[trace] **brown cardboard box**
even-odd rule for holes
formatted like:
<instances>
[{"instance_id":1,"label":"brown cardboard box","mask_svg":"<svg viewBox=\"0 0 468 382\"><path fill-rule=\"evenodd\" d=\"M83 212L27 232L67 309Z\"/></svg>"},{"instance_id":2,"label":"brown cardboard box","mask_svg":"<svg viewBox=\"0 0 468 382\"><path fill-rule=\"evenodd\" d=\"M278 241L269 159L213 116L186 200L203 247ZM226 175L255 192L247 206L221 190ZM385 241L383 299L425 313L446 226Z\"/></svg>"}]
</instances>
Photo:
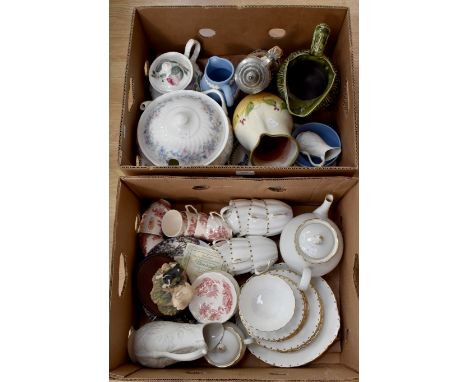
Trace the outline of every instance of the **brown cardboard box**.
<instances>
[{"instance_id":1,"label":"brown cardboard box","mask_svg":"<svg viewBox=\"0 0 468 382\"><path fill-rule=\"evenodd\" d=\"M110 281L110 377L114 379L131 380L278 380L350 381L358 379L358 204L358 179L343 176L275 179L224 177L215 178L191 177L149 176L145 177L124 177L120 179L118 189ZM166 369L149 369L131 363L127 354L127 338L131 327L137 328L144 318L133 289L135 268L138 262L138 246L136 230L140 216L151 202L159 198L165 198L171 201L175 208L182 208L187 202L204 211L218 210L233 198L271 198L280 199L292 205L295 215L309 211L322 202L326 193L333 193L335 200L332 206L330 217L336 222L342 231L344 239L344 254L339 266L325 277L336 295L341 317L341 326L337 341L320 357L311 363L298 368L276 368L263 363L247 351L242 361L231 369L218 369L208 365L203 359L191 362L180 362Z\"/></svg>"},{"instance_id":2,"label":"brown cardboard box","mask_svg":"<svg viewBox=\"0 0 468 382\"><path fill-rule=\"evenodd\" d=\"M133 15L125 76L118 159L121 170L128 175L158 174L189 175L223 175L292 176L356 175L358 168L358 130L356 88L351 43L350 13L348 8L320 6L282 6L247 5L243 6L225 6L137 7ZM313 113L308 117L295 122L315 121L329 124L337 129L342 141L342 154L336 167L315 168L289 167L284 168L235 166L186 167L178 166L163 167L138 165L136 131L141 112L139 107L142 102L150 99L147 74L149 66L156 56L167 51L182 52L188 39L195 38L201 42L202 48L199 63L202 68L207 58L213 55L227 56L232 58L247 54L256 49L268 49L277 44L284 50L284 58L292 52L310 47L314 27L321 22L327 22L331 28L331 34L326 47L326 54L332 59L340 74L340 95L335 105L331 108ZM271 38L268 32L273 28L282 28L287 32L282 39ZM209 28L216 31L216 36L204 39L199 33L200 28Z\"/></svg>"}]
</instances>

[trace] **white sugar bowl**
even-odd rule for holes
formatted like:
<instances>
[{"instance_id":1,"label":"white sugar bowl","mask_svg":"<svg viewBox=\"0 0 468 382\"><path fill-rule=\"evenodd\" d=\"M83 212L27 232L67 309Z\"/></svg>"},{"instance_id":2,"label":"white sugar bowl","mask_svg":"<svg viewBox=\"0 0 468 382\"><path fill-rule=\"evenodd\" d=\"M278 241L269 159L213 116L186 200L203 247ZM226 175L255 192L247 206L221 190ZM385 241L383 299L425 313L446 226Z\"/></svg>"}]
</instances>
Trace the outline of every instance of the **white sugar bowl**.
<instances>
[{"instance_id":1,"label":"white sugar bowl","mask_svg":"<svg viewBox=\"0 0 468 382\"><path fill-rule=\"evenodd\" d=\"M311 278L324 275L332 270L338 265L343 253L343 238L339 229L335 223L328 218L328 213L330 206L333 201L333 194L327 194L323 204L311 213L307 213L297 216L290 221L282 231L280 239L280 251L283 259L291 269L302 275L299 287L302 290L306 290L309 285Z\"/></svg>"}]
</instances>

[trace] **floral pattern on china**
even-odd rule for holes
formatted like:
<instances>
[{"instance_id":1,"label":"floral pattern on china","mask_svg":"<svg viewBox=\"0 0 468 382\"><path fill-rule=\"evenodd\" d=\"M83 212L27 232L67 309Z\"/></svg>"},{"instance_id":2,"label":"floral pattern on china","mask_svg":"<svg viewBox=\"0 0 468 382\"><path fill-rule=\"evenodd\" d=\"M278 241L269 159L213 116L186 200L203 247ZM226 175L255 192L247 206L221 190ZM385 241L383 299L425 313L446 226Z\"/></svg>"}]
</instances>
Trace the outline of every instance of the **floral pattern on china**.
<instances>
[{"instance_id":1,"label":"floral pattern on china","mask_svg":"<svg viewBox=\"0 0 468 382\"><path fill-rule=\"evenodd\" d=\"M140 119L138 130L138 142L143 155L156 166L179 165L186 166L193 165L205 165L213 163L219 159L227 147L229 151L221 161L226 162L232 148L232 135L230 126L220 106L205 94L187 90L182 90L164 94L154 101L142 106L144 112Z\"/></svg>"},{"instance_id":2,"label":"floral pattern on china","mask_svg":"<svg viewBox=\"0 0 468 382\"><path fill-rule=\"evenodd\" d=\"M190 311L198 321L203 323L212 322L226 322L235 312L237 305L237 295L236 288L228 278L221 273L215 272L207 272L197 278L193 284L194 292L194 296L189 306Z\"/></svg>"},{"instance_id":3,"label":"floral pattern on china","mask_svg":"<svg viewBox=\"0 0 468 382\"><path fill-rule=\"evenodd\" d=\"M190 70L180 63L172 60L168 60L163 62L159 64L155 70L151 74L151 76L159 80L165 85L162 86L169 88L176 87L185 76L189 76ZM164 84L165 81L168 84Z\"/></svg>"}]
</instances>

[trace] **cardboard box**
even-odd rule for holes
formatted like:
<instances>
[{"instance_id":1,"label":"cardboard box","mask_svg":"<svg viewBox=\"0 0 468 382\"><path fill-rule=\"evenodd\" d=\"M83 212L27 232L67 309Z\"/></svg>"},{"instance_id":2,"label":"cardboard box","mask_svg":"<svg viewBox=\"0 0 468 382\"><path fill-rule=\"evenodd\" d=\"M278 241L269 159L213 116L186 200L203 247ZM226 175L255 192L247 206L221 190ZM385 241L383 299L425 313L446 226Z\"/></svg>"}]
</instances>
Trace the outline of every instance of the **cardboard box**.
<instances>
[{"instance_id":1,"label":"cardboard box","mask_svg":"<svg viewBox=\"0 0 468 382\"><path fill-rule=\"evenodd\" d=\"M158 174L189 175L220 175L283 176L297 176L356 175L358 168L358 129L356 87L356 75L354 71L351 42L350 12L348 8L320 6L281 6L246 5L242 6L228 6L138 7L133 13L124 88L118 159L121 170L128 175ZM191 37L200 40L202 48L199 60L200 68L212 54L232 58L247 54L258 48L268 49L277 44L283 49L285 59L291 52L310 47L314 28L319 22L325 22L332 28L325 52L335 64L340 76L340 95L334 106L324 110L312 113L309 117L295 120L299 123L310 121L323 122L336 128L342 140L342 154L336 166L323 168L240 166L209 166L189 167L177 166L163 167L138 165L136 131L141 112L139 107L142 102L150 99L149 89L148 68L156 56L167 51L183 52L186 43ZM272 38L268 32L274 28L282 28L286 33L282 39ZM203 28L212 29L217 33L211 38L202 37L198 31Z\"/></svg>"},{"instance_id":2,"label":"cardboard box","mask_svg":"<svg viewBox=\"0 0 468 382\"><path fill-rule=\"evenodd\" d=\"M111 378L125 380L256 380L283 380L352 381L358 378L358 179L343 176L277 179L226 177L215 178L149 176L145 177L122 177L118 187L110 282L110 359L109 369ZM138 328L145 319L133 288L135 271L139 258L136 229L141 215L152 201L162 198L170 200L175 208L182 208L186 204L193 204L197 209L206 211L218 210L233 198L273 198L282 200L292 205L295 215L310 211L321 204L326 193L334 193L334 200L329 216L340 226L344 239L344 255L338 267L324 277L333 289L338 303L341 319L341 326L337 341L318 359L300 368L276 368L265 364L247 351L242 361L233 368L223 369L213 368L203 359L190 362L181 362L165 369L150 369L131 363L127 353L127 338L131 327Z\"/></svg>"}]
</instances>

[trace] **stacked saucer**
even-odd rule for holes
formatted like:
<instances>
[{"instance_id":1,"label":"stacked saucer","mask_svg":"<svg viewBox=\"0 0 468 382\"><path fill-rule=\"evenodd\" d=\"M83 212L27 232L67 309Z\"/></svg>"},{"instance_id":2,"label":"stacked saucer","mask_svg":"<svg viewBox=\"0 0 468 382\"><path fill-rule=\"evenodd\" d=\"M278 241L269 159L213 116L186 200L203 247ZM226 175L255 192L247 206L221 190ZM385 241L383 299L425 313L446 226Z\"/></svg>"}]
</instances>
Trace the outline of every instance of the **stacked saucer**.
<instances>
[{"instance_id":1,"label":"stacked saucer","mask_svg":"<svg viewBox=\"0 0 468 382\"><path fill-rule=\"evenodd\" d=\"M312 361L318 357L335 341L340 325L340 320L336 300L331 289L325 281L320 277L313 278L309 286L305 291L301 291L298 287L301 277L289 269L285 263L273 265L271 270L262 275L251 277L242 288L239 301L239 313L237 317L237 324L244 332L246 336L254 339L248 346L249 351L263 361L271 365L282 367L291 367L300 366Z\"/></svg>"}]
</instances>

